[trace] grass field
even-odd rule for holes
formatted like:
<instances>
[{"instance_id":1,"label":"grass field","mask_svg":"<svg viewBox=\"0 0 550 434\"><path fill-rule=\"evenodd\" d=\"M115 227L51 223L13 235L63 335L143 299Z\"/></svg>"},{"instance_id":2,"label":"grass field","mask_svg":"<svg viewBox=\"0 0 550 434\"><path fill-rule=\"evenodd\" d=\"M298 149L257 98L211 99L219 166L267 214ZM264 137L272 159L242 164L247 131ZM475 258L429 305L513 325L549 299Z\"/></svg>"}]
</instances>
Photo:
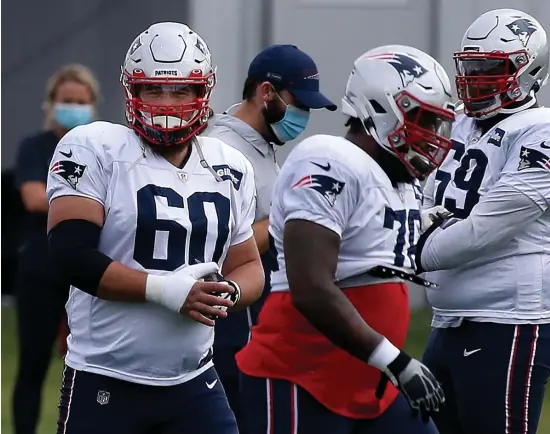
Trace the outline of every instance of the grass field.
<instances>
[{"instance_id":1,"label":"grass field","mask_svg":"<svg viewBox=\"0 0 550 434\"><path fill-rule=\"evenodd\" d=\"M16 368L15 316L12 308L3 307L1 313L2 339L1 352L1 362L2 370L1 374L2 408L1 433L6 434L13 434L11 418L11 396ZM62 368L62 361L56 354L50 369L43 394L42 415L38 434L50 434L55 433L57 412L57 406ZM407 342L407 349L411 355L419 357L422 353L429 330L429 312L419 312L414 315L411 325ZM538 433L550 433L550 394L547 394Z\"/></svg>"}]
</instances>

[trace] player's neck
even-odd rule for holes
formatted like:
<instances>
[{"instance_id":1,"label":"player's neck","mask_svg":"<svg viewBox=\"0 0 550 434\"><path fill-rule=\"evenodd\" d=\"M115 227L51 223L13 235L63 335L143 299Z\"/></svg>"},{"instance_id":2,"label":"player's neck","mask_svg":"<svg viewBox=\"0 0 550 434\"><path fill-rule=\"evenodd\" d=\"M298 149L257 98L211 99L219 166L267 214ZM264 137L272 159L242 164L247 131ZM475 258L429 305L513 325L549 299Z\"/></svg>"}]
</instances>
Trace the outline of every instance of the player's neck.
<instances>
[{"instance_id":1,"label":"player's neck","mask_svg":"<svg viewBox=\"0 0 550 434\"><path fill-rule=\"evenodd\" d=\"M257 108L252 102L244 100L240 105L233 115L235 117L239 119L247 124L259 133L266 141L270 142L271 133L266 122L262 111Z\"/></svg>"},{"instance_id":2,"label":"player's neck","mask_svg":"<svg viewBox=\"0 0 550 434\"><path fill-rule=\"evenodd\" d=\"M413 181L413 178L403 164L397 158L381 148L381 146L370 136L363 132L359 133L348 131L345 138L367 153L370 157L374 159L386 174L392 183L409 183Z\"/></svg>"},{"instance_id":3,"label":"player's neck","mask_svg":"<svg viewBox=\"0 0 550 434\"><path fill-rule=\"evenodd\" d=\"M378 145L371 136L369 136L363 133L359 133L348 131L344 138L354 144L368 154L375 160L378 160L378 155L380 150Z\"/></svg>"},{"instance_id":4,"label":"player's neck","mask_svg":"<svg viewBox=\"0 0 550 434\"><path fill-rule=\"evenodd\" d=\"M165 148L160 152L163 157L174 166L182 169L189 158L191 151L192 145L191 140L183 145L176 148Z\"/></svg>"}]
</instances>

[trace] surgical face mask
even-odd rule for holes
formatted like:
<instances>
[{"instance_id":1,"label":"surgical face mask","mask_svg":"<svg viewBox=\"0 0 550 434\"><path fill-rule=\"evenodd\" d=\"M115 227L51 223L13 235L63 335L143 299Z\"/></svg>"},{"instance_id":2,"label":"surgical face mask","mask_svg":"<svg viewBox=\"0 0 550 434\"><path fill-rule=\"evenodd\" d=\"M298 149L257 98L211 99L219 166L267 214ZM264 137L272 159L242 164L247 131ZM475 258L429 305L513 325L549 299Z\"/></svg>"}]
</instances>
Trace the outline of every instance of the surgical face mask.
<instances>
[{"instance_id":1,"label":"surgical face mask","mask_svg":"<svg viewBox=\"0 0 550 434\"><path fill-rule=\"evenodd\" d=\"M56 103L54 106L54 115L57 123L64 128L71 129L77 126L87 124L93 120L94 110L92 105L71 104L61 103Z\"/></svg>"},{"instance_id":2,"label":"surgical face mask","mask_svg":"<svg viewBox=\"0 0 550 434\"><path fill-rule=\"evenodd\" d=\"M286 108L283 118L279 121L274 123L269 123L272 129L277 138L282 144L298 137L305 129L309 120L310 112L285 103L279 96L279 99L285 104Z\"/></svg>"}]
</instances>

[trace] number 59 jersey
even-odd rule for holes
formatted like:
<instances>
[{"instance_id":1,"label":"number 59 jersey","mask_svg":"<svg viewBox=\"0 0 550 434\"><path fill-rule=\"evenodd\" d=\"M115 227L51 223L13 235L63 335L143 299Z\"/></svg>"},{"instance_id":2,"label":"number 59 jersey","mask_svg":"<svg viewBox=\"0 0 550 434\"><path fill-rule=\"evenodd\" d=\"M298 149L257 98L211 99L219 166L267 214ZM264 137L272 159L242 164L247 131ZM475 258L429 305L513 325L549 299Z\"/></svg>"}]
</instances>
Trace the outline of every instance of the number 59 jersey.
<instances>
[{"instance_id":1,"label":"number 59 jersey","mask_svg":"<svg viewBox=\"0 0 550 434\"><path fill-rule=\"evenodd\" d=\"M282 168L275 188L270 217L270 233L273 239L272 254L277 255L278 269L271 273L272 292L288 291L288 284L283 253L283 237L285 222L294 219L308 220L334 231L341 239L338 261L335 279L339 282L351 277L361 275L377 265L384 265L409 271L414 269L415 246L420 226L420 186L411 184L400 184L395 188L383 169L365 152L345 138L327 135L316 135L302 141L290 154Z\"/></svg>"},{"instance_id":2,"label":"number 59 jersey","mask_svg":"<svg viewBox=\"0 0 550 434\"><path fill-rule=\"evenodd\" d=\"M208 169L202 166L194 143L182 169L178 168L143 144L135 133L127 127L103 122L96 122L71 130L59 143L51 163L47 189L50 202L61 196L82 196L96 201L104 207L105 217L99 244L100 252L130 268L158 275L170 274L198 262L217 262L221 267L230 246L244 242L251 237L255 208L255 189L252 166L242 154L217 139L198 137L205 159L219 177L219 182ZM213 345L213 329L153 303L130 303L101 300L73 287L70 292L67 308L70 331L66 363L73 368L118 378L123 380L153 385L170 385L185 382L212 365L201 363Z\"/></svg>"},{"instance_id":3,"label":"number 59 jersey","mask_svg":"<svg viewBox=\"0 0 550 434\"><path fill-rule=\"evenodd\" d=\"M504 182L514 190L525 196L541 210L541 215L537 220L524 225L512 239L506 240L496 248L484 249L473 261L469 259L460 267L427 273L427 279L439 284L442 289L427 289L428 298L436 314L451 317L466 317L503 322L548 320L550 314L550 108L534 108L506 117L482 136L474 120L465 116L458 117L453 127L452 140L452 150L438 170L430 175L424 189L425 198L424 208L442 205L461 219L466 219L483 196L492 190L496 183ZM472 244L483 238L484 233L471 233ZM507 215L503 213L497 217L506 221ZM452 252L453 246L449 244L448 248Z\"/></svg>"}]
</instances>

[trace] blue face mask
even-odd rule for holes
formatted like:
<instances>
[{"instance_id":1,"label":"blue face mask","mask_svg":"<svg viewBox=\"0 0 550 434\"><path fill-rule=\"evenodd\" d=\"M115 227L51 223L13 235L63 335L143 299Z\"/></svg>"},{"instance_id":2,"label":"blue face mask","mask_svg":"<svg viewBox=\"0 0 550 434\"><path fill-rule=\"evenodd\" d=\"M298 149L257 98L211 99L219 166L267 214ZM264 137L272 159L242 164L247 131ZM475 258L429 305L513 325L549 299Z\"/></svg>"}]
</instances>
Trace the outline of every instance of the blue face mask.
<instances>
[{"instance_id":1,"label":"blue face mask","mask_svg":"<svg viewBox=\"0 0 550 434\"><path fill-rule=\"evenodd\" d=\"M94 110L92 105L70 104L60 103L54 104L54 115L57 123L64 128L71 129L77 126L87 124L93 120Z\"/></svg>"},{"instance_id":2,"label":"blue face mask","mask_svg":"<svg viewBox=\"0 0 550 434\"><path fill-rule=\"evenodd\" d=\"M286 110L283 119L275 123L270 124L271 127L278 140L282 143L287 142L296 138L304 131L308 123L310 112L285 103L286 105Z\"/></svg>"}]
</instances>

